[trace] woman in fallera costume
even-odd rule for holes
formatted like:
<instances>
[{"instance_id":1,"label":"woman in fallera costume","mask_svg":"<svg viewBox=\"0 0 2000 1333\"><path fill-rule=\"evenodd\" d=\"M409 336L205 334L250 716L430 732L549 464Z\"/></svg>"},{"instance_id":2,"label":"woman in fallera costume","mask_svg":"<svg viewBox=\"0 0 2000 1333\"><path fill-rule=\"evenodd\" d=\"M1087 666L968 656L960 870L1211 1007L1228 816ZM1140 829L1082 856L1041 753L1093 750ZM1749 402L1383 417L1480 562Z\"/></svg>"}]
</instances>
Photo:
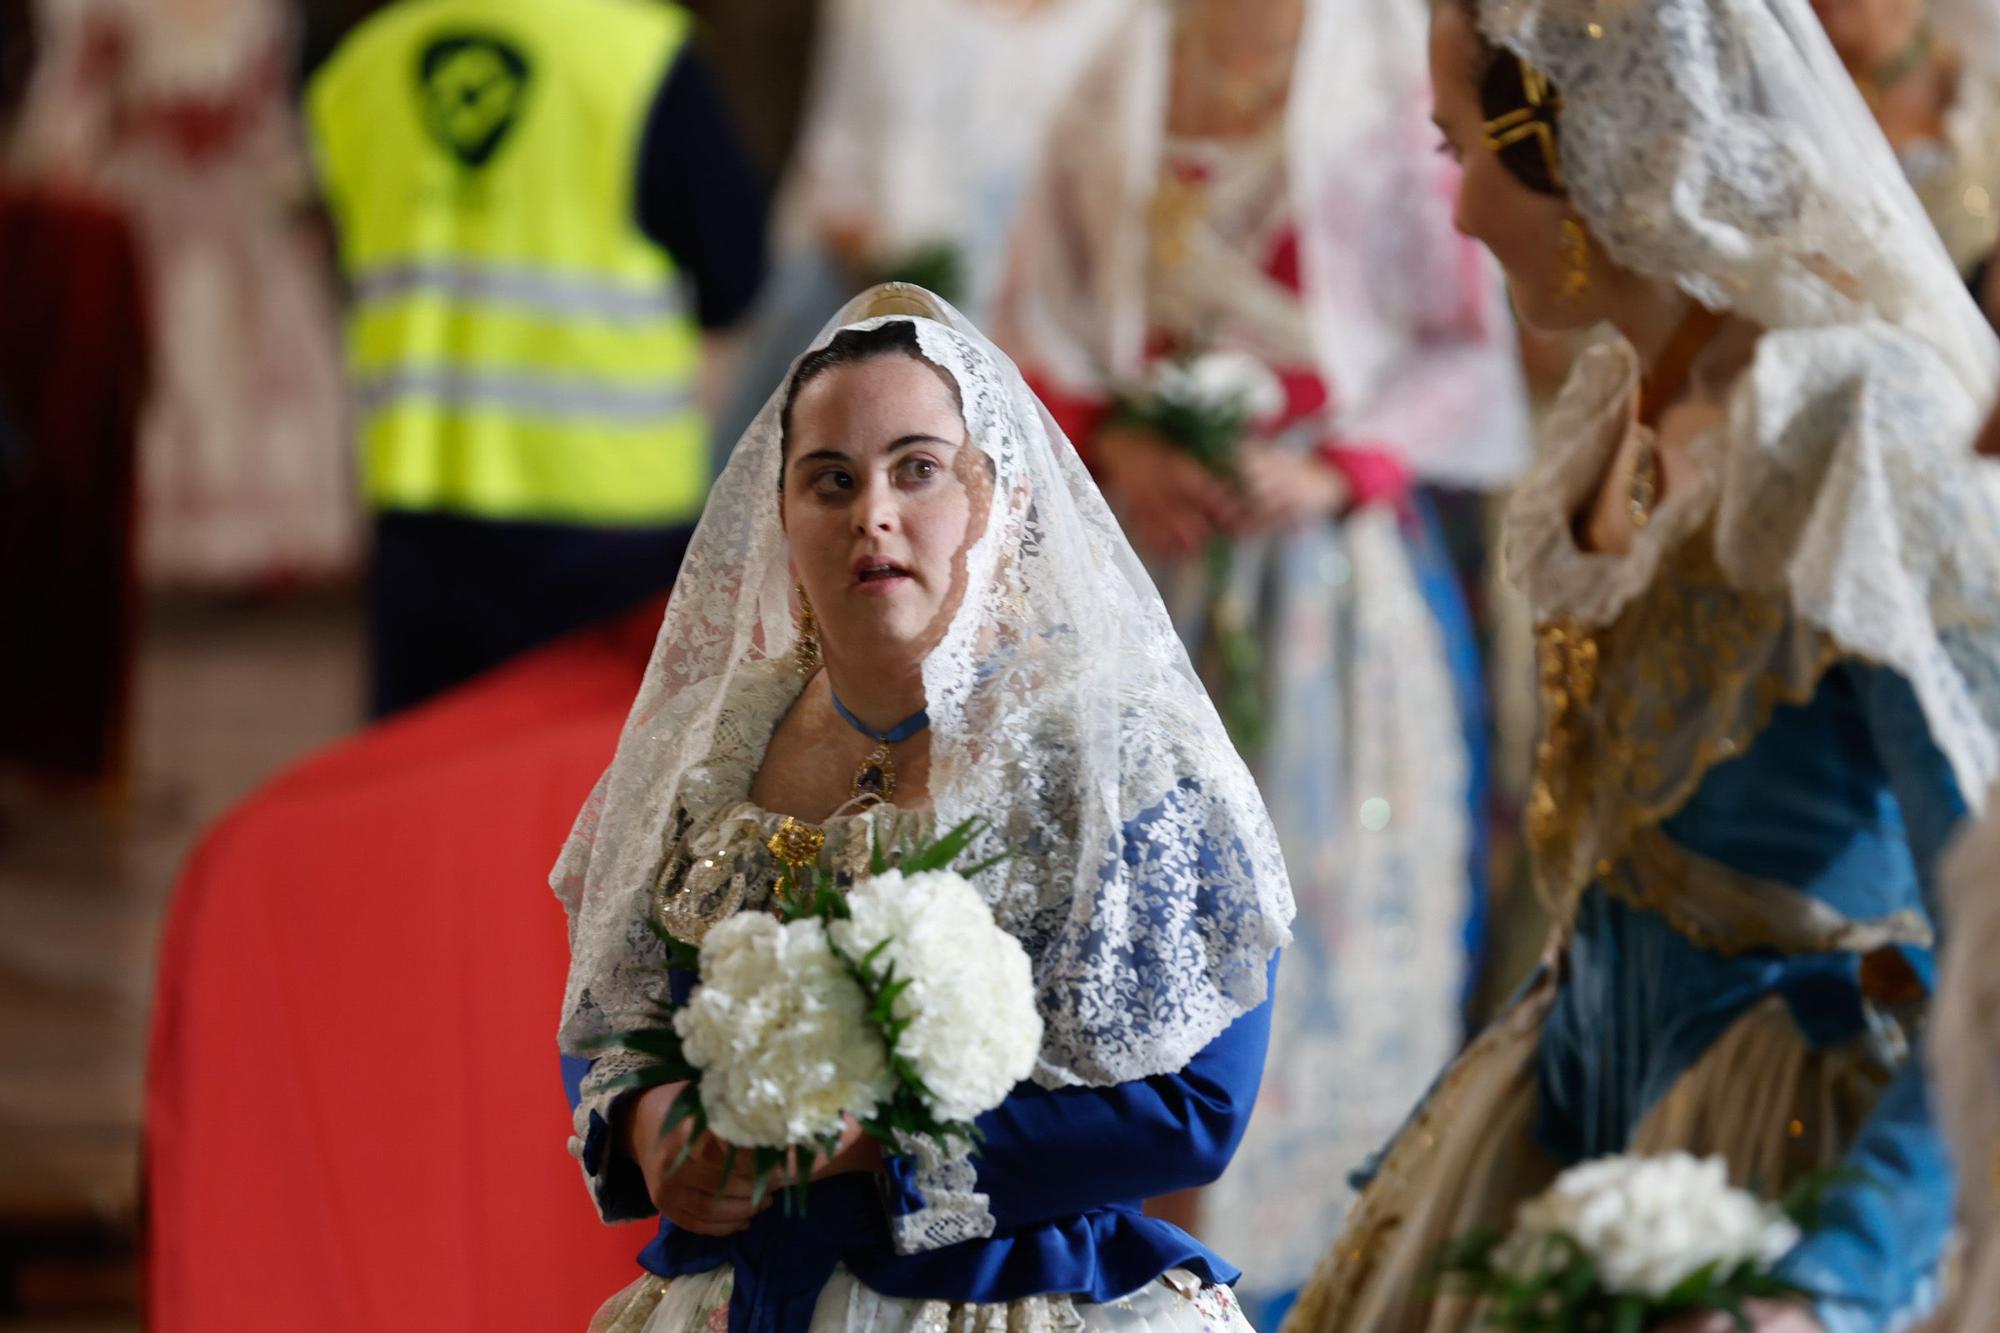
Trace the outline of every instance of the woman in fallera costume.
<instances>
[{"instance_id":1,"label":"woman in fallera costume","mask_svg":"<svg viewBox=\"0 0 2000 1333\"><path fill-rule=\"evenodd\" d=\"M697 530L618 754L579 819L553 881L570 914L572 963L561 1041L577 1104L575 1149L605 1220L665 1215L638 1280L599 1314L600 1329L782 1333L840 1329L1247 1329L1228 1287L1238 1270L1173 1226L1141 1215L1142 1199L1212 1180L1241 1138L1264 1062L1270 979L1293 912L1282 859L1262 803L1179 645L1163 607L1077 457L1007 361L929 292L894 284L857 298L802 357L731 456ZM990 826L971 856L1010 855L978 883L997 919L1029 953L1045 1030L1036 1074L986 1117L977 1158L888 1158L856 1130L817 1175L802 1215L752 1206L746 1180L718 1197L720 1152L708 1139L676 1173L678 1139L658 1134L671 1089L624 1097L609 1089L634 1056L590 1057L593 1039L641 1023L666 982L649 915L690 942L735 912L765 910L781 860L848 877L867 866L872 839L894 847L978 815Z\"/></svg>"},{"instance_id":2,"label":"woman in fallera costume","mask_svg":"<svg viewBox=\"0 0 2000 1333\"><path fill-rule=\"evenodd\" d=\"M1995 775L2000 729L2000 528L1970 441L1995 386L1995 344L1805 0L1661 0L1628 6L1559 0L1451 0L1433 21L1437 122L1465 168L1458 223L1496 252L1524 317L1556 329L1608 321L1620 336L1580 360L1550 423L1550 453L1516 496L1506 555L1540 622L1546 721L1528 829L1537 878L1559 921L1544 968L1443 1077L1378 1162L1347 1229L1303 1295L1289 1333L1473 1330L1482 1313L1426 1281L1440 1244L1479 1226L1500 1226L1564 1165L1618 1151L1721 1154L1737 1182L1774 1193L1823 1166L1856 1168L1780 1271L1809 1296L1752 1309L1757 1329L1881 1333L1928 1302L1953 1220L1949 1161L1905 1034L1923 1008L1941 916L1933 892L1938 852ZM1731 1325L1690 1319L1674 1332Z\"/></svg>"},{"instance_id":3,"label":"woman in fallera costume","mask_svg":"<svg viewBox=\"0 0 2000 1333\"><path fill-rule=\"evenodd\" d=\"M1038 181L1029 189L999 300L997 339L1016 358L1096 472L1153 573L1211 691L1226 702L1253 695L1264 725L1237 732L1272 810L1299 899L1301 929L1274 1008L1272 1052L1257 1115L1230 1172L1196 1204L1202 1236L1225 1250L1256 1251L1241 1288L1260 1323L1290 1298L1338 1227L1352 1194L1346 1179L1461 1042L1469 917L1480 910L1485 849L1477 789L1484 741L1483 683L1467 614L1420 481L1483 489L1509 479L1527 459L1527 428L1513 333L1490 262L1450 227L1451 165L1431 154L1422 6L1410 0L1193 0L1136 7L1058 115ZM1257 358L1284 382L1286 404L1238 449L1235 487L1151 432L1119 422L1112 407L1162 362L1212 351ZM1204 545L1227 542L1231 592L1209 605Z\"/></svg>"}]
</instances>

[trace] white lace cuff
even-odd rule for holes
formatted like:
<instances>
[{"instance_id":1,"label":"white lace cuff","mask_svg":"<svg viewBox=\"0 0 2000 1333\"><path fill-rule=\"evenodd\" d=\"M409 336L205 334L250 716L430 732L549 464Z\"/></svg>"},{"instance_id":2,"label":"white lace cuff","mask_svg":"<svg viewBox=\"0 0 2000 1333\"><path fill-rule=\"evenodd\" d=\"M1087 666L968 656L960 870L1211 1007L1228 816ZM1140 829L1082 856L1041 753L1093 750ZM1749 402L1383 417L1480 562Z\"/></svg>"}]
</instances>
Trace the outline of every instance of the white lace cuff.
<instances>
[{"instance_id":1,"label":"white lace cuff","mask_svg":"<svg viewBox=\"0 0 2000 1333\"><path fill-rule=\"evenodd\" d=\"M977 1171L971 1160L971 1145L954 1136L941 1145L928 1135L896 1134L896 1149L911 1162L905 1188L921 1197L923 1206L891 1217L893 1244L898 1255L912 1255L991 1236L996 1228L987 1195L976 1191Z\"/></svg>"}]
</instances>

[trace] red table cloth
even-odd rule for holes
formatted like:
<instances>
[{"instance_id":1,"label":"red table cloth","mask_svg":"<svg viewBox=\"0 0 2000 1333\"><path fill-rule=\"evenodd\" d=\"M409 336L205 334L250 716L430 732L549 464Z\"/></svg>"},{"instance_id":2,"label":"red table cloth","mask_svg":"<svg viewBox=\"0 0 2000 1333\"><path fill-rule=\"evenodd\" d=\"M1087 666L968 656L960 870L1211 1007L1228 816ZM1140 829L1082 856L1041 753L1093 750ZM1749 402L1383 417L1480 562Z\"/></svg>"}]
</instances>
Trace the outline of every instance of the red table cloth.
<instances>
[{"instance_id":1,"label":"red table cloth","mask_svg":"<svg viewBox=\"0 0 2000 1333\"><path fill-rule=\"evenodd\" d=\"M562 911L545 880L575 813L611 754L660 616L658 606L571 638L308 760L248 799L205 836L177 885L163 939L147 1076L148 1306L153 1333L581 1331L598 1303L637 1274L633 1261L651 1228L600 1225L564 1143L569 1129L555 1046L567 954Z\"/></svg>"}]
</instances>

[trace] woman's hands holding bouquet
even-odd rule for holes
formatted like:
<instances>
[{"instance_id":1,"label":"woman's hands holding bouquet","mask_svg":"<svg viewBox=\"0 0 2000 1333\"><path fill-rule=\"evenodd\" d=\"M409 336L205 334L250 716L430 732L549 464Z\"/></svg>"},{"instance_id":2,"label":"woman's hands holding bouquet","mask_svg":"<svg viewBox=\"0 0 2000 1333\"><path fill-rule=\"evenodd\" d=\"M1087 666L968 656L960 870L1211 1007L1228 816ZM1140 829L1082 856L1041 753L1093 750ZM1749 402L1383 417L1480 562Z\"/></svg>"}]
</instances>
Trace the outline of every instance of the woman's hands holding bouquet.
<instances>
[{"instance_id":1,"label":"woman's hands holding bouquet","mask_svg":"<svg viewBox=\"0 0 2000 1333\"><path fill-rule=\"evenodd\" d=\"M629 1102L621 1128L624 1149L641 1173L654 1206L676 1227L702 1235L723 1236L746 1230L753 1218L777 1201L784 1179L767 1178L761 1191L748 1171L728 1168L729 1146L711 1133L702 1133L677 1170L675 1164L694 1130L686 1120L663 1133L659 1130L684 1084L671 1084L648 1090ZM838 1174L879 1171L882 1161L879 1143L850 1117L845 1124L837 1152L816 1164L810 1178L816 1181Z\"/></svg>"},{"instance_id":2,"label":"woman's hands holding bouquet","mask_svg":"<svg viewBox=\"0 0 2000 1333\"><path fill-rule=\"evenodd\" d=\"M950 869L983 830L973 818L931 843L906 846L896 867L878 844L867 876L844 891L816 865L790 866L773 891L773 912L742 911L709 929L699 948L653 927L665 945L665 969L696 971L699 980L685 1002L674 1001L669 983L652 1024L607 1036L600 1044L646 1057L607 1086L638 1091L616 1131L660 1212L676 1225L709 1236L742 1231L773 1198L803 1210L807 1185L830 1176L880 1168L884 1152L908 1154L924 1138L950 1153L969 1154L979 1138L972 1121L1001 1103L1033 1071L1043 1034L1028 957L968 880L1006 858L998 855L960 873Z\"/></svg>"},{"instance_id":3,"label":"woman's hands holding bouquet","mask_svg":"<svg viewBox=\"0 0 2000 1333\"><path fill-rule=\"evenodd\" d=\"M1316 518L1341 513L1351 498L1343 474L1317 457L1299 454L1256 439L1245 440L1235 451L1233 482L1156 432L1137 424L1109 426L1096 437L1097 460L1107 488L1118 497L1121 518L1143 552L1173 560L1192 556L1217 537L1254 537L1292 528Z\"/></svg>"},{"instance_id":4,"label":"woman's hands holding bouquet","mask_svg":"<svg viewBox=\"0 0 2000 1333\"><path fill-rule=\"evenodd\" d=\"M1108 426L1096 437L1096 458L1108 490L1119 499L1120 517L1137 545L1149 555L1178 560L1197 553L1213 538L1233 532L1243 513L1243 503L1229 483L1191 453L1167 441L1156 431L1134 423Z\"/></svg>"}]
</instances>

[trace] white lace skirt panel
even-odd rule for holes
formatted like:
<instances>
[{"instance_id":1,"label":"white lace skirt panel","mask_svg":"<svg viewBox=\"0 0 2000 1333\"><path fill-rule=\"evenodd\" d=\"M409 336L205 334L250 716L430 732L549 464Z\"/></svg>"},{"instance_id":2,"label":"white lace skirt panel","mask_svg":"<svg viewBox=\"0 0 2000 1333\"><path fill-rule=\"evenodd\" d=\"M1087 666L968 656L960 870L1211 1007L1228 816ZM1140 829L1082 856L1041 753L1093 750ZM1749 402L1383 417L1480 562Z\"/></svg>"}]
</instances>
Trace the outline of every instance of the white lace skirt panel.
<instances>
[{"instance_id":1,"label":"white lace skirt panel","mask_svg":"<svg viewBox=\"0 0 2000 1333\"><path fill-rule=\"evenodd\" d=\"M1186 1270L1176 1269L1126 1297L1103 1303L1082 1302L1065 1295L1037 1296L1006 1303L982 1304L881 1296L840 1268L823 1289L812 1319L811 1333L1253 1333L1229 1287L1206 1284ZM592 1320L589 1333L727 1333L728 1306L734 1283L733 1271L726 1267L670 1280L646 1275L612 1297Z\"/></svg>"}]
</instances>

